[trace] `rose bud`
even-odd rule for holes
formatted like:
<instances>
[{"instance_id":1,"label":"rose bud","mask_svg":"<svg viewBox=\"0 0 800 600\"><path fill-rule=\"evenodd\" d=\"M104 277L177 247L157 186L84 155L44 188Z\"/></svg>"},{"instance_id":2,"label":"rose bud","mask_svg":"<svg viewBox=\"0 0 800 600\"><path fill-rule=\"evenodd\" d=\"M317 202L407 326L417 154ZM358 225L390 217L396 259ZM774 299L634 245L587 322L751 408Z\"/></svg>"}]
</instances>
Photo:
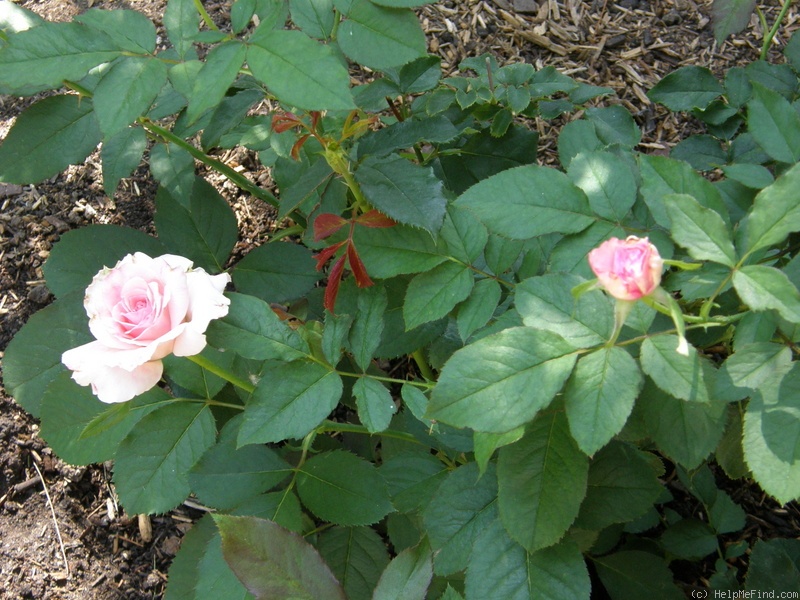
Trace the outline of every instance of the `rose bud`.
<instances>
[{"instance_id":1,"label":"rose bud","mask_svg":"<svg viewBox=\"0 0 800 600\"><path fill-rule=\"evenodd\" d=\"M617 238L611 238L590 252L588 256L589 263L601 286L612 296L620 300L632 301L649 295L660 285L663 262L656 247L646 238L639 238L635 236L630 236L623 241Z\"/></svg>"}]
</instances>

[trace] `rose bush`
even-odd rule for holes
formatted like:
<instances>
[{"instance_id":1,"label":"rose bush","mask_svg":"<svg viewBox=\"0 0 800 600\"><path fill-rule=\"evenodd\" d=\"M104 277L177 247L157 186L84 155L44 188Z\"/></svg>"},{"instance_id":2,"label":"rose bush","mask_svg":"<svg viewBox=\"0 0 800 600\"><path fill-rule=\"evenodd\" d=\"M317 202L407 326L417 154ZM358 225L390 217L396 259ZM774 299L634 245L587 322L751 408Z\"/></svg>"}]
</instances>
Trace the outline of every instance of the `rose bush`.
<instances>
[{"instance_id":1,"label":"rose bush","mask_svg":"<svg viewBox=\"0 0 800 600\"><path fill-rule=\"evenodd\" d=\"M228 274L209 275L202 269L192 269L192 261L179 256L167 254L154 258L138 252L126 256L112 268L105 268L95 276L86 291L84 306L89 319L89 327L96 340L65 352L62 356L63 364L73 372L72 378L80 385L89 385L100 400L106 403L124 402L150 389L160 380L163 370L162 358L168 355L191 356L200 353L206 345L205 331L210 321L226 316L230 302L222 293L230 279Z\"/></svg>"},{"instance_id":2,"label":"rose bush","mask_svg":"<svg viewBox=\"0 0 800 600\"><path fill-rule=\"evenodd\" d=\"M352 600L458 600L613 597L683 598L671 567L675 561L702 561L698 570L715 590L739 590L745 583L738 557L753 551L747 586L779 589L788 579L762 565L800 558L798 546L721 538L745 528L745 514L714 477L750 478L782 503L800 497L800 369L795 359L800 341L800 195L800 121L793 107L800 95L800 35L786 46L787 64L756 63L719 82L709 70L687 66L662 80L648 96L674 110L691 110L709 129L665 155L644 153L638 121L619 104L598 99L614 91L581 83L548 67L498 63L492 56L470 57L443 80L438 57L428 55L411 0L235 1L229 31L221 31L196 0L170 0L163 21L171 48L161 49L154 24L133 11L89 11L71 24L17 20L0 46L0 92L29 95L67 83L70 91L37 101L19 117L0 148L0 180L27 184L51 177L102 144L104 187L110 196L145 156L160 187L155 198L155 237L113 226L92 226L63 234L42 269L57 300L31 318L6 349L3 366L6 387L24 408L42 418L42 436L63 459L78 464L114 459L115 490L128 513L165 513L191 496L210 510L186 535L170 571L166 600L268 597L348 598ZM188 360L171 329L195 322L190 306L173 321L162 287L139 275L97 295L104 321L87 328L82 295L99 269L137 250L152 256L178 253L217 277L215 295L231 274L230 310L207 325L207 347ZM146 369L149 382L160 360L165 384L109 407L71 379L60 358L94 338L114 357L122 343L132 356L111 365ZM239 230L230 204L196 172L197 160L276 209L278 225L264 232L264 243L231 261ZM233 146L250 150L277 183L279 198L215 157ZM565 121L558 135L558 167L543 166L532 121ZM346 60L369 67L373 81L353 87Z\"/></svg>"}]
</instances>

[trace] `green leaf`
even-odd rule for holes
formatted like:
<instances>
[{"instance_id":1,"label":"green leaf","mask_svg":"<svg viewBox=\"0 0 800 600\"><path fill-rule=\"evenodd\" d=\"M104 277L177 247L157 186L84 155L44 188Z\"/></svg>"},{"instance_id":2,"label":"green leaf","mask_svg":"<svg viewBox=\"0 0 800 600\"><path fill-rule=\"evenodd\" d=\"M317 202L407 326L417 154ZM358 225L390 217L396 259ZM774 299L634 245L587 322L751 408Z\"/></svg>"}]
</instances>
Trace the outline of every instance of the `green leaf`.
<instances>
[{"instance_id":1,"label":"green leaf","mask_svg":"<svg viewBox=\"0 0 800 600\"><path fill-rule=\"evenodd\" d=\"M585 193L592 209L598 216L617 222L621 222L635 203L637 195L637 184L628 162L620 157L605 151L594 151L579 154L570 161L567 173L572 182Z\"/></svg>"},{"instance_id":2,"label":"green leaf","mask_svg":"<svg viewBox=\"0 0 800 600\"><path fill-rule=\"evenodd\" d=\"M525 325L558 334L575 347L585 348L604 343L610 337L613 326L613 311L605 295L599 291L584 294L576 300L571 293L571 289L583 281L579 277L561 274L551 274L529 278L520 283L515 290L516 305Z\"/></svg>"},{"instance_id":3,"label":"green leaf","mask_svg":"<svg viewBox=\"0 0 800 600\"><path fill-rule=\"evenodd\" d=\"M261 27L250 39L247 52L247 61L255 77L269 88L281 102L305 110L347 110L355 107L349 87L349 76L345 68L330 48L320 44L299 31L278 30Z\"/></svg>"},{"instance_id":4,"label":"green leaf","mask_svg":"<svg viewBox=\"0 0 800 600\"><path fill-rule=\"evenodd\" d=\"M106 139L110 138L131 124L140 116L147 113L158 94L167 81L167 67L163 61L157 58L125 57L115 63L103 76L94 91L93 102L99 125Z\"/></svg>"},{"instance_id":5,"label":"green leaf","mask_svg":"<svg viewBox=\"0 0 800 600\"><path fill-rule=\"evenodd\" d=\"M514 327L481 339L456 352L445 365L440 374L439 382L433 391L427 416L460 428L466 426L478 431L502 433L531 421L540 410L548 406L571 372L576 360L573 346L557 335L550 332L524 327Z\"/></svg>"},{"instance_id":6,"label":"green leaf","mask_svg":"<svg viewBox=\"0 0 800 600\"><path fill-rule=\"evenodd\" d=\"M355 173L355 177L369 203L386 215L401 223L425 229L434 236L441 226L445 213L446 199L443 193L441 181L435 176L431 168L418 166L405 159L397 157L380 158L370 157L363 161Z\"/></svg>"},{"instance_id":7,"label":"green leaf","mask_svg":"<svg viewBox=\"0 0 800 600\"><path fill-rule=\"evenodd\" d=\"M6 3L0 13L0 29L7 34L21 32L43 24L46 21L40 16L31 10L18 5L14 3Z\"/></svg>"},{"instance_id":8,"label":"green leaf","mask_svg":"<svg viewBox=\"0 0 800 600\"><path fill-rule=\"evenodd\" d=\"M160 241L140 231L129 228L109 225L91 225L66 232L54 247L43 269L50 290L59 298L76 290L83 292L98 272L104 267L112 268L127 254L139 251L154 257L164 254L165 250Z\"/></svg>"},{"instance_id":9,"label":"green leaf","mask_svg":"<svg viewBox=\"0 0 800 600\"><path fill-rule=\"evenodd\" d=\"M455 201L456 206L468 208L486 225L490 232L514 239L525 239L549 233L575 233L588 227L594 220L585 194L571 183L567 176L553 169L534 165L527 165L503 171L484 180L471 187Z\"/></svg>"},{"instance_id":10,"label":"green leaf","mask_svg":"<svg viewBox=\"0 0 800 600\"><path fill-rule=\"evenodd\" d=\"M191 191L196 177L194 159L188 151L170 142L171 143L157 143L150 149L150 169L153 176L162 186L166 188L178 199L188 199L191 195Z\"/></svg>"},{"instance_id":11,"label":"green leaf","mask_svg":"<svg viewBox=\"0 0 800 600\"><path fill-rule=\"evenodd\" d=\"M438 489L423 514L424 525L434 554L434 569L436 574L443 575L451 574L466 568L471 553L476 541L487 526L497 519L497 482L494 465L490 464L485 474L480 478L477 464L471 462L452 471Z\"/></svg>"},{"instance_id":12,"label":"green leaf","mask_svg":"<svg viewBox=\"0 0 800 600\"><path fill-rule=\"evenodd\" d=\"M59 173L71 164L81 163L96 147L101 137L91 100L74 95L57 95L40 100L25 110L16 120L0 146L0 182L26 184L37 183Z\"/></svg>"},{"instance_id":13,"label":"green leaf","mask_svg":"<svg viewBox=\"0 0 800 600\"><path fill-rule=\"evenodd\" d=\"M699 560L718 551L719 546L716 534L706 523L696 519L687 518L670 525L662 534L659 541L666 552L680 559L689 560Z\"/></svg>"},{"instance_id":14,"label":"green leaf","mask_svg":"<svg viewBox=\"0 0 800 600\"><path fill-rule=\"evenodd\" d=\"M83 437L82 433L89 424L109 409L108 405L101 402L93 395L89 387L80 386L71 380L68 372L60 372L47 388L42 398L41 407L42 420L41 435L62 460L74 465L86 465L113 459L117 448L122 440L137 422L158 403L166 400L170 397L161 389L155 388L137 397L131 404L135 406L135 410L127 410L124 417L100 433L89 438Z\"/></svg>"},{"instance_id":15,"label":"green leaf","mask_svg":"<svg viewBox=\"0 0 800 600\"><path fill-rule=\"evenodd\" d=\"M726 420L725 404L717 401L707 403L687 402L677 399L657 388L652 382L648 381L640 395L635 410L643 418L650 436L662 452L681 465L689 469L697 467L714 449L721 438Z\"/></svg>"},{"instance_id":16,"label":"green leaf","mask_svg":"<svg viewBox=\"0 0 800 600\"><path fill-rule=\"evenodd\" d=\"M657 598L665 600L680 600L684 598L684 594L678 589L673 581L673 576L666 563L662 558L651 553L639 550L625 550L601 557L594 557L593 561L601 581L613 600L625 600L633 598Z\"/></svg>"},{"instance_id":17,"label":"green leaf","mask_svg":"<svg viewBox=\"0 0 800 600\"><path fill-rule=\"evenodd\" d=\"M525 128L512 126L506 134L500 138L493 137L490 131L485 130L467 137L465 143L458 142L439 156L439 160L444 176L445 185L456 194L464 193L469 187L489 177L505 170L534 162L537 154L538 134Z\"/></svg>"},{"instance_id":18,"label":"green leaf","mask_svg":"<svg viewBox=\"0 0 800 600\"><path fill-rule=\"evenodd\" d=\"M628 444L613 441L598 452L589 465L587 493L574 526L578 528L599 531L612 524L630 522L645 514L664 490L652 465L652 456L645 453Z\"/></svg>"},{"instance_id":19,"label":"green leaf","mask_svg":"<svg viewBox=\"0 0 800 600\"><path fill-rule=\"evenodd\" d=\"M791 369L792 361L792 353L788 346L769 342L756 342L747 344L737 345L736 352L728 357L720 370L720 375L727 377L734 386L755 391L767 384L772 380L779 380Z\"/></svg>"},{"instance_id":20,"label":"green leaf","mask_svg":"<svg viewBox=\"0 0 800 600\"><path fill-rule=\"evenodd\" d=\"M408 548L399 553L389 564L382 573L371 600L425 600L429 585L433 576L432 556L431 549L426 541L413 548Z\"/></svg>"},{"instance_id":21,"label":"green leaf","mask_svg":"<svg viewBox=\"0 0 800 600\"><path fill-rule=\"evenodd\" d=\"M374 353L380 344L381 336L385 327L384 316L388 303L386 290L382 287L374 287L364 290L359 290L357 297L355 315L348 339L348 345L358 366L364 371L368 369L372 361Z\"/></svg>"},{"instance_id":22,"label":"green leaf","mask_svg":"<svg viewBox=\"0 0 800 600\"><path fill-rule=\"evenodd\" d=\"M219 105L228 89L235 80L244 62L247 50L245 45L237 41L232 41L215 46L208 54L202 68L196 76L186 115L190 123L194 122L208 110Z\"/></svg>"},{"instance_id":23,"label":"green leaf","mask_svg":"<svg viewBox=\"0 0 800 600\"><path fill-rule=\"evenodd\" d=\"M154 23L141 13L133 10L120 9L110 10L91 9L75 17L75 20L113 38L114 42L122 49L139 54L152 54L156 48L156 29Z\"/></svg>"},{"instance_id":24,"label":"green leaf","mask_svg":"<svg viewBox=\"0 0 800 600\"><path fill-rule=\"evenodd\" d=\"M235 352L243 357L258 360L272 359L290 361L307 357L309 352L308 345L299 334L278 317L268 304L255 297L229 292L228 297L231 301L228 315L222 319L213 320L210 324L207 333L208 343L221 350Z\"/></svg>"},{"instance_id":25,"label":"green leaf","mask_svg":"<svg viewBox=\"0 0 800 600\"><path fill-rule=\"evenodd\" d=\"M359 158L370 156L386 156L398 150L407 149L420 142L439 143L449 142L459 135L459 131L448 118L442 115L422 119L411 119L397 122L375 132L371 132L359 141L357 150Z\"/></svg>"},{"instance_id":26,"label":"green leaf","mask_svg":"<svg viewBox=\"0 0 800 600\"><path fill-rule=\"evenodd\" d=\"M733 285L742 300L754 311L760 311L774 309L784 318L793 323L800 323L800 292L783 272L775 268L761 265L748 265L734 272Z\"/></svg>"},{"instance_id":27,"label":"green leaf","mask_svg":"<svg viewBox=\"0 0 800 600\"><path fill-rule=\"evenodd\" d=\"M673 335L660 335L647 338L642 344L640 360L643 371L652 378L659 388L677 398L684 400L705 403L710 402L704 376L701 360L695 348L690 345L688 357L676 352L678 344L678 337Z\"/></svg>"},{"instance_id":28,"label":"green leaf","mask_svg":"<svg viewBox=\"0 0 800 600\"><path fill-rule=\"evenodd\" d=\"M82 304L84 294L82 290L60 299L31 316L22 328L14 337L6 348L3 358L3 374L5 390L28 412L37 418L40 414L42 397L50 384L57 375L66 369L61 362L61 355L66 351L94 340L88 329L88 319Z\"/></svg>"},{"instance_id":29,"label":"green leaf","mask_svg":"<svg viewBox=\"0 0 800 600\"><path fill-rule=\"evenodd\" d=\"M510 536L530 552L553 545L560 540L577 515L586 491L588 468L588 461L571 436L565 415L559 412L552 411L538 416L528 428L527 433L520 441L500 449L497 470L499 492L498 497L499 510L502 521Z\"/></svg>"},{"instance_id":30,"label":"green leaf","mask_svg":"<svg viewBox=\"0 0 800 600\"><path fill-rule=\"evenodd\" d=\"M374 278L385 279L402 274L422 272L427 271L446 260L446 256L438 251L436 243L428 232L420 229L403 225L397 225L391 228L376 228L356 227L354 237L356 246L368 273Z\"/></svg>"},{"instance_id":31,"label":"green leaf","mask_svg":"<svg viewBox=\"0 0 800 600\"><path fill-rule=\"evenodd\" d=\"M717 43L721 45L728 36L741 32L748 24L756 6L756 0L714 0L712 4L712 22L714 34Z\"/></svg>"},{"instance_id":32,"label":"green leaf","mask_svg":"<svg viewBox=\"0 0 800 600\"><path fill-rule=\"evenodd\" d=\"M718 213L726 224L729 220L728 213L719 191L706 179L684 162L657 155L638 155L642 182L640 192L656 223L666 228L670 228L671 224L667 213L665 197L671 194L686 194L693 197L700 205Z\"/></svg>"},{"instance_id":33,"label":"green leaf","mask_svg":"<svg viewBox=\"0 0 800 600\"><path fill-rule=\"evenodd\" d=\"M755 197L751 211L740 224L737 246L742 254L749 254L763 248L780 243L792 232L800 229L800 199L796 193L797 187L800 183L800 165L796 165L776 179L773 184L765 188Z\"/></svg>"},{"instance_id":34,"label":"green leaf","mask_svg":"<svg viewBox=\"0 0 800 600\"><path fill-rule=\"evenodd\" d=\"M728 157L719 140L711 135L699 134L690 136L673 147L669 155L673 159L685 161L698 171L711 171L728 162Z\"/></svg>"},{"instance_id":35,"label":"green leaf","mask_svg":"<svg viewBox=\"0 0 800 600\"><path fill-rule=\"evenodd\" d=\"M558 149L559 159L562 165L565 169L569 169L572 160L578 155L582 153L589 153L602 150L605 145L598 137L594 124L587 120L575 120L566 124L558 137Z\"/></svg>"},{"instance_id":36,"label":"green leaf","mask_svg":"<svg viewBox=\"0 0 800 600\"><path fill-rule=\"evenodd\" d=\"M471 270L462 264L447 261L427 272L415 276L409 284L403 307L403 314L407 330L413 329L421 324L436 320L446 315L460 302L468 297L474 285L474 278Z\"/></svg>"},{"instance_id":37,"label":"green leaf","mask_svg":"<svg viewBox=\"0 0 800 600\"><path fill-rule=\"evenodd\" d=\"M450 205L439 234L446 247L449 255L466 264L472 264L480 257L488 241L489 234L485 227L469 211Z\"/></svg>"},{"instance_id":38,"label":"green leaf","mask_svg":"<svg viewBox=\"0 0 800 600\"><path fill-rule=\"evenodd\" d=\"M591 582L583 557L575 544L569 541L532 553L528 552L510 538L497 519L487 527L479 538L476 547L481 550L472 553L466 573L465 585L467 598L493 598L509 600L589 600L591 592Z\"/></svg>"},{"instance_id":39,"label":"green leaf","mask_svg":"<svg viewBox=\"0 0 800 600\"><path fill-rule=\"evenodd\" d=\"M287 242L275 242L264 244L251 251L237 264L232 273L233 282L240 292L257 296L268 302L283 302L300 298L312 289L321 276L316 270L311 250L300 245Z\"/></svg>"},{"instance_id":40,"label":"green leaf","mask_svg":"<svg viewBox=\"0 0 800 600\"><path fill-rule=\"evenodd\" d=\"M749 557L749 566L746 581L748 591L757 592L764 590L774 591L788 595L794 594L800 587L800 541L793 539L783 539L777 538L768 540L756 540Z\"/></svg>"},{"instance_id":41,"label":"green leaf","mask_svg":"<svg viewBox=\"0 0 800 600\"><path fill-rule=\"evenodd\" d=\"M702 206L691 196L684 194L671 194L664 197L665 208L671 222L672 237L677 243L686 248L690 256L699 260L708 260L733 267L736 262L736 255L731 236L721 216L712 210Z\"/></svg>"},{"instance_id":42,"label":"green leaf","mask_svg":"<svg viewBox=\"0 0 800 600\"><path fill-rule=\"evenodd\" d=\"M376 433L387 429L397 408L388 389L383 384L376 380L368 377L360 377L353 386L353 396L355 397L359 419L371 433Z\"/></svg>"},{"instance_id":43,"label":"green leaf","mask_svg":"<svg viewBox=\"0 0 800 600\"><path fill-rule=\"evenodd\" d=\"M725 175L729 178L749 188L760 190L771 185L774 181L774 177L770 171L762 165L752 164L732 164L721 167Z\"/></svg>"},{"instance_id":44,"label":"green leaf","mask_svg":"<svg viewBox=\"0 0 800 600\"><path fill-rule=\"evenodd\" d=\"M223 597L230 600L252 600L253 598L239 581L223 558L221 540L211 514L207 514L194 525L182 539L180 549L170 566L168 584L163 600L199 600L203 598Z\"/></svg>"},{"instance_id":45,"label":"green leaf","mask_svg":"<svg viewBox=\"0 0 800 600\"><path fill-rule=\"evenodd\" d=\"M570 431L583 452L590 456L605 445L615 435L621 431L631 412L644 380L635 361L628 352L618 347L600 348L581 358L567 383L564 393L566 412L569 422Z\"/></svg>"},{"instance_id":46,"label":"green leaf","mask_svg":"<svg viewBox=\"0 0 800 600\"><path fill-rule=\"evenodd\" d=\"M689 65L682 67L668 74L653 87L647 95L651 100L662 104L673 111L689 111L695 108L704 109L714 100L724 93L724 89L708 68Z\"/></svg>"},{"instance_id":47,"label":"green leaf","mask_svg":"<svg viewBox=\"0 0 800 600\"><path fill-rule=\"evenodd\" d=\"M800 116L788 101L778 93L759 84L754 82L751 100L747 103L748 111L748 130L761 147L774 159L778 161L792 164L800 160Z\"/></svg>"},{"instance_id":48,"label":"green leaf","mask_svg":"<svg viewBox=\"0 0 800 600\"><path fill-rule=\"evenodd\" d=\"M0 51L0 92L7 94L31 95L35 91L60 88L64 80L79 81L93 68L103 63L110 62L122 54L122 46L110 36L79 23L46 22L9 36L7 44Z\"/></svg>"},{"instance_id":49,"label":"green leaf","mask_svg":"<svg viewBox=\"0 0 800 600\"><path fill-rule=\"evenodd\" d=\"M189 484L202 503L218 509L231 509L248 499L269 490L288 477L291 472L291 466L279 457L277 453L264 445L249 445L237 448L235 437L231 436L220 441L205 452L189 473Z\"/></svg>"},{"instance_id":50,"label":"green leaf","mask_svg":"<svg viewBox=\"0 0 800 600\"><path fill-rule=\"evenodd\" d=\"M200 17L193 0L168 0L163 17L163 23L167 31L169 40L177 51L180 58L184 59L193 49L193 42L199 30Z\"/></svg>"},{"instance_id":51,"label":"green leaf","mask_svg":"<svg viewBox=\"0 0 800 600\"><path fill-rule=\"evenodd\" d=\"M314 600L323 598L333 600L345 600L345 594L335 577L316 550L300 536L283 528L274 522L252 517L236 517L225 515L213 515L222 537L222 549L226 561L245 587L258 598L290 598L300 600Z\"/></svg>"},{"instance_id":52,"label":"green leaf","mask_svg":"<svg viewBox=\"0 0 800 600\"><path fill-rule=\"evenodd\" d=\"M334 4L333 0L289 0L289 5L291 14L292 22L306 34L312 37L320 39L325 39L329 38L333 30L335 23L335 19Z\"/></svg>"},{"instance_id":53,"label":"green leaf","mask_svg":"<svg viewBox=\"0 0 800 600\"><path fill-rule=\"evenodd\" d=\"M462 341L466 342L474 332L484 326L492 317L497 307L501 297L501 288L499 283L493 279L487 278L476 281L468 298L458 307L457 322L458 331Z\"/></svg>"},{"instance_id":54,"label":"green leaf","mask_svg":"<svg viewBox=\"0 0 800 600\"><path fill-rule=\"evenodd\" d=\"M140 163L147 144L146 131L140 127L126 127L109 138L102 144L101 155L103 175L103 185L106 195L113 197L121 179L129 176Z\"/></svg>"},{"instance_id":55,"label":"green leaf","mask_svg":"<svg viewBox=\"0 0 800 600\"><path fill-rule=\"evenodd\" d=\"M176 198L165 188L160 188L156 196L156 207L155 222L159 238L163 240L168 251L189 258L195 265L213 273L222 272L231 251L238 238L238 229L236 217L226 200L204 179L198 177L195 180L190 197L184 200Z\"/></svg>"},{"instance_id":56,"label":"green leaf","mask_svg":"<svg viewBox=\"0 0 800 600\"><path fill-rule=\"evenodd\" d=\"M341 49L351 60L372 69L383 69L403 65L426 54L426 40L417 16L411 10L384 8L366 0L334 0L335 5L347 17L340 24L337 36L337 41Z\"/></svg>"},{"instance_id":57,"label":"green leaf","mask_svg":"<svg viewBox=\"0 0 800 600\"><path fill-rule=\"evenodd\" d=\"M274 363L266 367L245 409L244 418L238 437L238 445L277 442L292 438L301 439L321 423L337 405L343 390L341 377L335 372L317 363L304 361L296 361L289 363Z\"/></svg>"},{"instance_id":58,"label":"green leaf","mask_svg":"<svg viewBox=\"0 0 800 600\"><path fill-rule=\"evenodd\" d=\"M327 530L320 534L316 547L322 557L342 586L349 600L369 600L381 574L390 561L385 542L374 529L367 527L341 527L337 526Z\"/></svg>"},{"instance_id":59,"label":"green leaf","mask_svg":"<svg viewBox=\"0 0 800 600\"><path fill-rule=\"evenodd\" d=\"M620 105L614 105L607 107L591 107L586 109L586 117L594 126L597 137L607 146L618 145L632 150L641 140L642 134L630 112Z\"/></svg>"},{"instance_id":60,"label":"green leaf","mask_svg":"<svg viewBox=\"0 0 800 600\"><path fill-rule=\"evenodd\" d=\"M342 350L345 344L345 340L349 334L353 319L350 315L334 315L330 312L326 312L324 318L324 326L321 343L323 353L326 359L332 365L337 365L341 359L342 355Z\"/></svg>"},{"instance_id":61,"label":"green leaf","mask_svg":"<svg viewBox=\"0 0 800 600\"><path fill-rule=\"evenodd\" d=\"M449 473L442 461L428 453L407 452L390 458L381 465L380 471L387 484L388 490L391 496L393 506L402 513L408 513L424 509L434 496L439 486Z\"/></svg>"},{"instance_id":62,"label":"green leaf","mask_svg":"<svg viewBox=\"0 0 800 600\"><path fill-rule=\"evenodd\" d=\"M215 442L216 432L214 418L209 407L202 403L190 402L177 402L169 404L150 413L140 420L119 446L115 460L114 477L117 491L124 507L130 514L143 513L162 513L174 508L189 495L188 471L200 457Z\"/></svg>"},{"instance_id":63,"label":"green leaf","mask_svg":"<svg viewBox=\"0 0 800 600\"><path fill-rule=\"evenodd\" d=\"M319 518L340 525L355 526L372 524L380 520L393 510L384 479L373 464L348 452L340 450L317 455L298 468L297 489L303 504Z\"/></svg>"},{"instance_id":64,"label":"green leaf","mask_svg":"<svg viewBox=\"0 0 800 600\"><path fill-rule=\"evenodd\" d=\"M800 371L799 363L793 363L793 369L779 381L772 380L751 396L745 416L743 447L746 461L760 487L783 504L800 497Z\"/></svg>"}]
</instances>

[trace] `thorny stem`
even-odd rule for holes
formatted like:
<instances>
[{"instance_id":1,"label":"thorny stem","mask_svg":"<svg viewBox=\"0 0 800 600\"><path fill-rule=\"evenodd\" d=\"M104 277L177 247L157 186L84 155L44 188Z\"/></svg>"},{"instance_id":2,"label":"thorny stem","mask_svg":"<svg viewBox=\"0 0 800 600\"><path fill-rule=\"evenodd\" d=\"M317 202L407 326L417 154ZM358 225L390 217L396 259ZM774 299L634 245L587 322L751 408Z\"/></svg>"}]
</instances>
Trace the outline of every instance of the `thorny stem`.
<instances>
[{"instance_id":1,"label":"thorny stem","mask_svg":"<svg viewBox=\"0 0 800 600\"><path fill-rule=\"evenodd\" d=\"M141 117L137 120L146 130L164 140L168 141L185 150L202 163L224 175L239 187L256 197L278 208L278 201L270 193L256 185L232 168L220 161L216 160L166 129L156 124L146 117Z\"/></svg>"}]
</instances>

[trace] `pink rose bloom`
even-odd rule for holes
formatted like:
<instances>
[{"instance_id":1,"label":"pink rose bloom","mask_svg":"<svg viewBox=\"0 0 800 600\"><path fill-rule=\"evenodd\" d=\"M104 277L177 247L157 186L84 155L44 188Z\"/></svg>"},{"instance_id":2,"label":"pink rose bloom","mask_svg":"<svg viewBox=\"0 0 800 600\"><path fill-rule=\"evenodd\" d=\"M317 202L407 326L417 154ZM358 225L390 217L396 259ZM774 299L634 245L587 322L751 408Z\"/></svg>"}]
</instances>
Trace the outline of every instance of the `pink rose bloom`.
<instances>
[{"instance_id":1,"label":"pink rose bloom","mask_svg":"<svg viewBox=\"0 0 800 600\"><path fill-rule=\"evenodd\" d=\"M660 285L663 262L656 247L646 238L639 238L635 236L630 236L623 241L617 238L611 238L589 253L588 258L591 267L603 288L613 297L620 300L632 301L651 294Z\"/></svg>"},{"instance_id":2,"label":"pink rose bloom","mask_svg":"<svg viewBox=\"0 0 800 600\"><path fill-rule=\"evenodd\" d=\"M161 359L170 354L189 356L200 353L206 345L205 331L210 321L226 316L230 302L222 293L230 279L228 274L210 275L201 269L192 269L193 263L186 258L169 254L154 258L141 253L125 256L113 269L105 268L96 275L86 291L84 305L89 318L89 327L96 340L62 354L62 363L73 372L72 378L80 385L91 385L93 393L104 403L124 402L154 387L162 377L163 367Z\"/></svg>"}]
</instances>

